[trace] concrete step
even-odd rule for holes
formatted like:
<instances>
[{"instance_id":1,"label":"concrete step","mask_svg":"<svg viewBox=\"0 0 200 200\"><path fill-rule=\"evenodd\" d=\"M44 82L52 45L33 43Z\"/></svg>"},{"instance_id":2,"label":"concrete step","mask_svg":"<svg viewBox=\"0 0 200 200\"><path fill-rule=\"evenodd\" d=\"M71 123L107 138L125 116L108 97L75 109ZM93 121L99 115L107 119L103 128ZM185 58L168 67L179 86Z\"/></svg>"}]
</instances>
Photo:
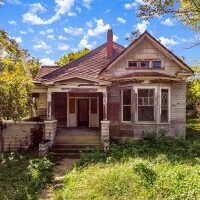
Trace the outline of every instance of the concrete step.
<instances>
[{"instance_id":1,"label":"concrete step","mask_svg":"<svg viewBox=\"0 0 200 200\"><path fill-rule=\"evenodd\" d=\"M62 153L50 152L50 155L56 158L57 159L67 158L72 159L79 159L81 154L82 153Z\"/></svg>"},{"instance_id":2,"label":"concrete step","mask_svg":"<svg viewBox=\"0 0 200 200\"><path fill-rule=\"evenodd\" d=\"M55 148L74 149L94 149L101 148L101 145L99 144L58 144L54 143L52 146L53 150Z\"/></svg>"}]
</instances>

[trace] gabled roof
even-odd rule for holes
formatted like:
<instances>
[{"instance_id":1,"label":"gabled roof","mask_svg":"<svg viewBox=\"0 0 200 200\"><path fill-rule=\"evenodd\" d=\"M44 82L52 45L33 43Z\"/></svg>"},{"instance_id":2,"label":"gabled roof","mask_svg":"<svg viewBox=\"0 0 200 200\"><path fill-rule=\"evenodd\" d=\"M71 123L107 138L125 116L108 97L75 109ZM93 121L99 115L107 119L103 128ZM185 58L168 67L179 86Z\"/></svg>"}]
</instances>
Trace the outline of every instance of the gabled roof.
<instances>
[{"instance_id":1,"label":"gabled roof","mask_svg":"<svg viewBox=\"0 0 200 200\"><path fill-rule=\"evenodd\" d=\"M109 58L107 56L107 43L104 44L93 50L84 56L80 58L75 60L68 64L62 67L60 67L45 75L41 77L44 80L50 81L51 80L53 81L54 79L59 80L57 79L62 79L65 77L74 77L78 76L84 78L84 77L88 79L88 78L93 79L99 79L98 75L102 69L106 66L120 54L125 48L122 46L114 42L113 45L113 57Z\"/></svg>"},{"instance_id":2,"label":"gabled roof","mask_svg":"<svg viewBox=\"0 0 200 200\"><path fill-rule=\"evenodd\" d=\"M108 69L109 69L125 55L137 45L145 38L146 38L151 41L151 43L163 52L167 57L171 59L179 65L177 66L181 66L179 67L184 70L185 73L193 73L193 72L186 63L185 63L172 52L169 50L156 39L150 34L146 31L136 39L125 49L113 60L109 63L108 64L105 68L101 70L100 74L104 72Z\"/></svg>"},{"instance_id":3,"label":"gabled roof","mask_svg":"<svg viewBox=\"0 0 200 200\"><path fill-rule=\"evenodd\" d=\"M43 76L44 76L54 71L60 67L56 66L42 66L38 72L35 78L35 81L41 81Z\"/></svg>"}]
</instances>

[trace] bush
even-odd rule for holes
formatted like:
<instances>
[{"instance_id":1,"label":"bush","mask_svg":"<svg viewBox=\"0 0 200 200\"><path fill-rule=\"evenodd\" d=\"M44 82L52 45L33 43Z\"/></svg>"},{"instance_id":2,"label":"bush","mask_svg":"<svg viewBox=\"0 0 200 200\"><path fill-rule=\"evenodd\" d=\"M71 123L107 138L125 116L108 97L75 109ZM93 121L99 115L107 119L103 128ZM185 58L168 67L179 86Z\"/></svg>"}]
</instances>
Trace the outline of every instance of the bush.
<instances>
[{"instance_id":1,"label":"bush","mask_svg":"<svg viewBox=\"0 0 200 200\"><path fill-rule=\"evenodd\" d=\"M6 153L4 154L0 154L0 194L1 200L18 200L37 199L40 192L43 187L47 183L51 182L52 176L52 163L46 158L37 158L36 154L28 154L24 155L17 153Z\"/></svg>"}]
</instances>

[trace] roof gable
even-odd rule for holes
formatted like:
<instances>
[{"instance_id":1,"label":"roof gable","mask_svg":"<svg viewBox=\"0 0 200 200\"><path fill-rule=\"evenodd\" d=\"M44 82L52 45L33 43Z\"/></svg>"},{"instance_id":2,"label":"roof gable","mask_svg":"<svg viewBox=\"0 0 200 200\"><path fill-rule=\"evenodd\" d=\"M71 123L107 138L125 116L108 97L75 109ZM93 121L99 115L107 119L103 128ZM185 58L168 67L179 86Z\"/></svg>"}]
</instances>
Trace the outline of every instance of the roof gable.
<instances>
[{"instance_id":1,"label":"roof gable","mask_svg":"<svg viewBox=\"0 0 200 200\"><path fill-rule=\"evenodd\" d=\"M151 35L146 31L135 40L124 50L117 56L115 60L111 61L105 68L101 70L100 74L105 72L105 71L110 69L126 55L144 40L146 39L147 40L168 58L175 62L181 69L188 73L193 73L193 71L189 68L187 64L185 63L179 58L169 50L157 40Z\"/></svg>"}]
</instances>

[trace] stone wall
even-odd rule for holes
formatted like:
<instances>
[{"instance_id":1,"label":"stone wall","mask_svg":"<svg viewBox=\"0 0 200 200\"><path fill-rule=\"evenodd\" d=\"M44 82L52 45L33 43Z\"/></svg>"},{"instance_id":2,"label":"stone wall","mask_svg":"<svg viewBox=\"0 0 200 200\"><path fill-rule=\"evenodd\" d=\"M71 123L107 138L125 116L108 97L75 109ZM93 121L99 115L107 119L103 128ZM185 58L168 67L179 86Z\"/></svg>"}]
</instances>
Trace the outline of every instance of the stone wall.
<instances>
[{"instance_id":1,"label":"stone wall","mask_svg":"<svg viewBox=\"0 0 200 200\"><path fill-rule=\"evenodd\" d=\"M21 148L25 149L28 148L31 143L31 129L35 127L39 124L43 124L42 122L36 123L38 122L19 122L7 121L3 123L6 124L7 129L6 127L3 131L4 145L4 151L9 151L9 150L13 151L18 150Z\"/></svg>"}]
</instances>

